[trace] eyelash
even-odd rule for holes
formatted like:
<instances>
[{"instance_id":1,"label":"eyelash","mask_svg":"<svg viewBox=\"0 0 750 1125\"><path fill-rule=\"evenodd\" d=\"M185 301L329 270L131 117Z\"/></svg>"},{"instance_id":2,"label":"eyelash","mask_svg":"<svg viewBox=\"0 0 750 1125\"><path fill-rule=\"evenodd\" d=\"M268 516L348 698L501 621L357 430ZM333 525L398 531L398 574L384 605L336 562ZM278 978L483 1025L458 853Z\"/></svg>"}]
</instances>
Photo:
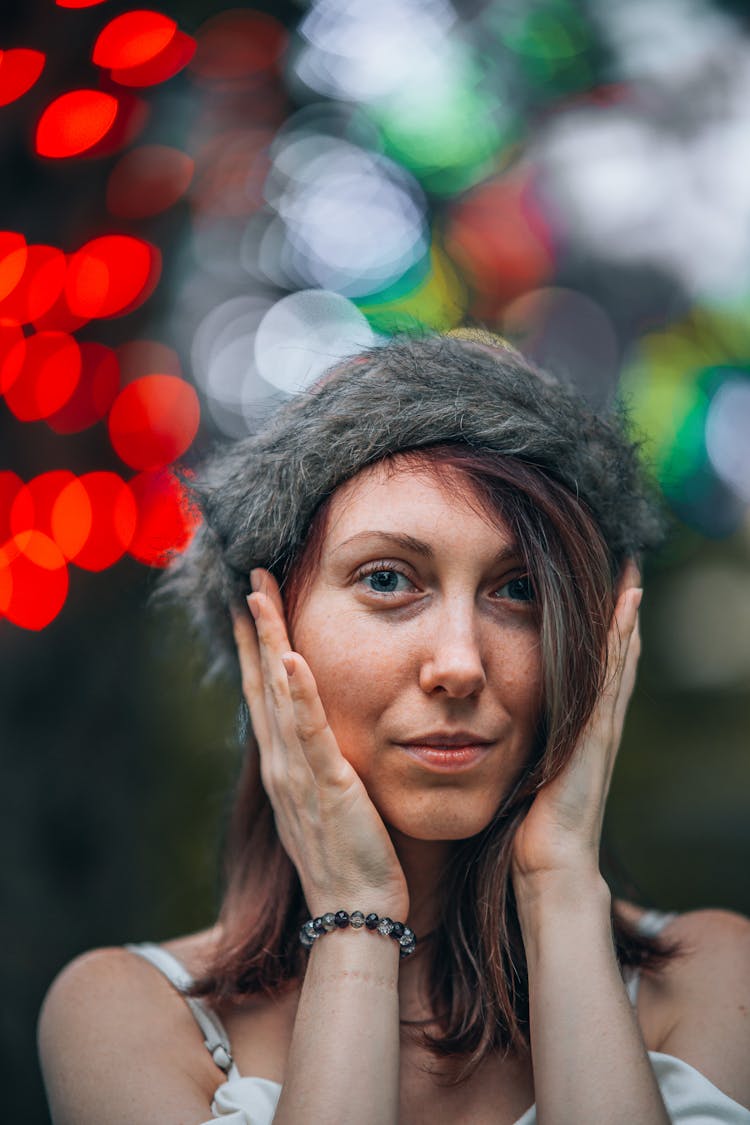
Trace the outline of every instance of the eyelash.
<instances>
[{"instance_id":1,"label":"eyelash","mask_svg":"<svg viewBox=\"0 0 750 1125\"><path fill-rule=\"evenodd\" d=\"M373 574L384 572L395 573L405 578L413 585L408 575L393 564L385 561L368 564L362 568L355 574L355 581L359 582ZM529 596L526 600L514 599L508 599L523 604L531 604L534 600L533 591L529 576L521 574L513 577L497 589L503 589L518 580L525 580L528 584ZM403 591L378 591L370 589L369 592L377 596L386 598L395 596Z\"/></svg>"}]
</instances>

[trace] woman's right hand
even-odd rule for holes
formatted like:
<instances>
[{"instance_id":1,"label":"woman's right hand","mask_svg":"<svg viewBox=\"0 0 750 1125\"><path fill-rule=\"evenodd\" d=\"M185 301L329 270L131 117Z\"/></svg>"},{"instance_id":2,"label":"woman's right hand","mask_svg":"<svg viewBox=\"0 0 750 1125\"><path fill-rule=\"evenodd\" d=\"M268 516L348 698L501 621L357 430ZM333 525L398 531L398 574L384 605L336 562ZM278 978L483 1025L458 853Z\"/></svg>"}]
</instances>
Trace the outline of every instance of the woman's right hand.
<instances>
[{"instance_id":1,"label":"woman's right hand","mask_svg":"<svg viewBox=\"0 0 750 1125\"><path fill-rule=\"evenodd\" d=\"M261 779L273 807L278 835L298 873L308 907L314 916L330 911L358 909L405 922L410 900L406 881L388 833L358 774L343 756L327 720L312 672L301 655L291 651L279 588L270 572L258 568L251 573L253 592L247 599L252 616L236 609L233 613L234 634L241 668L243 689L260 753Z\"/></svg>"}]
</instances>

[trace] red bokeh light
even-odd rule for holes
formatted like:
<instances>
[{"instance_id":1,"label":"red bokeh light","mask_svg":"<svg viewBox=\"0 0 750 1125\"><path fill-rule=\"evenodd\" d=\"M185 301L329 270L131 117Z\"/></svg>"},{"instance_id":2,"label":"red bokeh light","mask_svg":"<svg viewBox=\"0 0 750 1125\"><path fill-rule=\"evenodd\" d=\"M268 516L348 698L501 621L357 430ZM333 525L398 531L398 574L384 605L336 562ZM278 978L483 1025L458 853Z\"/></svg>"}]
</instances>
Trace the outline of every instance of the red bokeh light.
<instances>
[{"instance_id":1,"label":"red bokeh light","mask_svg":"<svg viewBox=\"0 0 750 1125\"><path fill-rule=\"evenodd\" d=\"M70 470L58 470L42 474L18 488L12 500L8 523L9 538L0 552L0 597L8 599L2 608L6 616L20 626L31 629L41 629L55 617L64 603L68 587L68 576L63 553L53 537L52 512L61 492L77 480Z\"/></svg>"},{"instance_id":2,"label":"red bokeh light","mask_svg":"<svg viewBox=\"0 0 750 1125\"><path fill-rule=\"evenodd\" d=\"M9 470L1 470L0 475L0 544L4 543L11 535L10 513L14 502L23 486L23 481L16 473Z\"/></svg>"},{"instance_id":3,"label":"red bokeh light","mask_svg":"<svg viewBox=\"0 0 750 1125\"><path fill-rule=\"evenodd\" d=\"M179 376L183 373L177 351L160 342L147 339L137 339L121 345L117 348L117 355L120 366L122 384L126 385L145 375L156 373L163 373Z\"/></svg>"},{"instance_id":4,"label":"red bokeh light","mask_svg":"<svg viewBox=\"0 0 750 1125\"><path fill-rule=\"evenodd\" d=\"M126 314L142 304L153 291L158 281L161 265L161 255L157 248L144 240L126 235L107 235L89 241L71 256L66 283L66 297L71 310L77 315L89 318L104 318Z\"/></svg>"},{"instance_id":5,"label":"red bokeh light","mask_svg":"<svg viewBox=\"0 0 750 1125\"><path fill-rule=\"evenodd\" d=\"M45 472L32 479L18 490L10 509L9 524L10 536L17 536L30 530L36 530L53 539L52 512L55 504L62 490L77 479L71 470L63 469Z\"/></svg>"},{"instance_id":6,"label":"red bokeh light","mask_svg":"<svg viewBox=\"0 0 750 1125\"><path fill-rule=\"evenodd\" d=\"M445 247L477 289L475 312L480 319L491 319L506 302L548 280L554 268L554 252L548 226L532 195L527 176L513 175L483 184L463 198L454 209L449 221Z\"/></svg>"},{"instance_id":7,"label":"red bokeh light","mask_svg":"<svg viewBox=\"0 0 750 1125\"><path fill-rule=\"evenodd\" d=\"M57 331L74 332L87 323L89 318L75 315L69 306L65 289L65 281L69 260L69 255L65 260L65 272L62 278L62 284L60 292L53 304L43 312L33 317L31 322L38 331Z\"/></svg>"},{"instance_id":8,"label":"red bokeh light","mask_svg":"<svg viewBox=\"0 0 750 1125\"><path fill-rule=\"evenodd\" d=\"M0 304L0 319L15 321L22 324L29 323L40 318L54 306L64 288L66 272L66 258L62 251L52 246L36 244L15 252L24 256L24 268L21 278Z\"/></svg>"},{"instance_id":9,"label":"red bokeh light","mask_svg":"<svg viewBox=\"0 0 750 1125\"><path fill-rule=\"evenodd\" d=\"M26 240L23 234L18 232L2 231L0 235L0 301L6 298L15 288L24 273L28 254Z\"/></svg>"},{"instance_id":10,"label":"red bokeh light","mask_svg":"<svg viewBox=\"0 0 750 1125\"><path fill-rule=\"evenodd\" d=\"M40 51L24 48L15 48L0 52L0 106L6 105L18 99L32 87L41 74L45 64L45 55Z\"/></svg>"},{"instance_id":11,"label":"red bokeh light","mask_svg":"<svg viewBox=\"0 0 750 1125\"><path fill-rule=\"evenodd\" d=\"M137 469L156 469L171 463L184 453L194 439L200 420L200 410L197 393L189 383L173 375L151 374L136 380L122 389L111 410L108 421L110 438L115 451L125 463Z\"/></svg>"},{"instance_id":12,"label":"red bokeh light","mask_svg":"<svg viewBox=\"0 0 750 1125\"><path fill-rule=\"evenodd\" d=\"M95 42L92 54L92 62L105 69L125 69L140 66L161 53L176 35L177 25L174 20L160 13L149 10L133 10L115 17L103 28Z\"/></svg>"},{"instance_id":13,"label":"red bokeh light","mask_svg":"<svg viewBox=\"0 0 750 1125\"><path fill-rule=\"evenodd\" d=\"M17 343L10 351L3 366L4 390L7 405L20 421L43 420L61 409L72 396L81 375L81 357L78 342L66 332L39 332Z\"/></svg>"},{"instance_id":14,"label":"red bokeh light","mask_svg":"<svg viewBox=\"0 0 750 1125\"><path fill-rule=\"evenodd\" d=\"M82 89L69 92L58 97L46 107L37 125L35 147L38 155L53 158L63 158L79 155L99 144L113 126L118 113L118 100L112 95L102 91Z\"/></svg>"},{"instance_id":15,"label":"red bokeh light","mask_svg":"<svg viewBox=\"0 0 750 1125\"><path fill-rule=\"evenodd\" d=\"M166 566L172 553L178 553L186 547L200 520L198 512L189 502L184 489L174 474L166 470L140 473L129 481L138 509L138 520L135 534L127 552L140 562L154 566Z\"/></svg>"},{"instance_id":16,"label":"red bokeh light","mask_svg":"<svg viewBox=\"0 0 750 1125\"><path fill-rule=\"evenodd\" d=\"M0 612L16 625L31 630L40 630L49 624L59 613L67 596L69 581L64 558L59 548L47 535L35 530L29 530L16 535L0 548Z\"/></svg>"},{"instance_id":17,"label":"red bokeh light","mask_svg":"<svg viewBox=\"0 0 750 1125\"><path fill-rule=\"evenodd\" d=\"M119 218L140 219L160 213L174 204L187 190L191 182L194 170L194 161L183 152L167 146L154 144L140 147L129 152L120 158L109 177L106 198L109 212Z\"/></svg>"},{"instance_id":18,"label":"red bokeh light","mask_svg":"<svg viewBox=\"0 0 750 1125\"><path fill-rule=\"evenodd\" d=\"M13 586L12 572L10 566L10 556L0 547L0 618L5 617L5 612L11 601Z\"/></svg>"},{"instance_id":19,"label":"red bokeh light","mask_svg":"<svg viewBox=\"0 0 750 1125\"><path fill-rule=\"evenodd\" d=\"M75 478L60 489L51 507L49 517L51 536L62 552L64 557L69 561L80 552L91 532L92 524L92 507L87 490L80 478Z\"/></svg>"},{"instance_id":20,"label":"red bokeh light","mask_svg":"<svg viewBox=\"0 0 750 1125\"><path fill-rule=\"evenodd\" d=\"M200 78L221 83L232 83L275 67L287 44L288 35L281 23L272 16L260 12L236 9L219 13L205 22L197 33L198 45L190 70Z\"/></svg>"},{"instance_id":21,"label":"red bokeh light","mask_svg":"<svg viewBox=\"0 0 750 1125\"><path fill-rule=\"evenodd\" d=\"M45 419L47 424L58 434L77 433L95 424L105 417L116 397L120 386L120 373L116 353L110 348L98 343L86 342L80 344L81 366L80 379L71 397L62 408Z\"/></svg>"},{"instance_id":22,"label":"red bokeh light","mask_svg":"<svg viewBox=\"0 0 750 1125\"><path fill-rule=\"evenodd\" d=\"M68 559L81 568L91 571L100 571L112 565L120 558L131 543L136 528L138 512L134 496L128 484L115 473L101 471L84 474L61 491L52 511L52 528L55 539Z\"/></svg>"},{"instance_id":23,"label":"red bokeh light","mask_svg":"<svg viewBox=\"0 0 750 1125\"><path fill-rule=\"evenodd\" d=\"M111 69L110 77L121 85L138 88L152 86L168 80L185 67L191 61L196 49L196 42L192 37L181 31L177 31L174 37L165 48L155 57L137 66Z\"/></svg>"},{"instance_id":24,"label":"red bokeh light","mask_svg":"<svg viewBox=\"0 0 750 1125\"><path fill-rule=\"evenodd\" d=\"M106 91L116 98L118 105L117 117L111 129L85 154L86 158L99 158L111 156L133 142L143 129L148 119L150 111L148 104L129 91L114 85L104 73L100 84Z\"/></svg>"},{"instance_id":25,"label":"red bokeh light","mask_svg":"<svg viewBox=\"0 0 750 1125\"><path fill-rule=\"evenodd\" d=\"M15 381L22 368L25 357L25 338L20 326L11 322L5 323L0 322L0 395Z\"/></svg>"},{"instance_id":26,"label":"red bokeh light","mask_svg":"<svg viewBox=\"0 0 750 1125\"><path fill-rule=\"evenodd\" d=\"M103 0L55 0L55 2L59 7L67 9L81 9L95 6L105 1Z\"/></svg>"}]
</instances>

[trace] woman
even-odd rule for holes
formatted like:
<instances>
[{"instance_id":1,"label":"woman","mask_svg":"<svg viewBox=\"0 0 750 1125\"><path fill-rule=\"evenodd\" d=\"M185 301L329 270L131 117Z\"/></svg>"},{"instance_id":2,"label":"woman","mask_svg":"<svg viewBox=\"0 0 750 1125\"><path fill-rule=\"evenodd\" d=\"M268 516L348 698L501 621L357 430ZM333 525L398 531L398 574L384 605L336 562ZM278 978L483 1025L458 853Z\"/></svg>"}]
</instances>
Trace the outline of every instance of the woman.
<instances>
[{"instance_id":1,"label":"woman","mask_svg":"<svg viewBox=\"0 0 750 1125\"><path fill-rule=\"evenodd\" d=\"M315 387L279 409L265 430L215 457L195 489L206 520L187 553L174 563L170 584L213 642L215 658L239 669L252 727L228 840L227 890L216 927L168 943L91 952L67 967L49 991L39 1026L42 1062L55 1124L227 1121L231 1125L341 1121L517 1125L750 1122L749 923L725 911L662 916L613 899L598 863L604 807L638 657L639 553L658 539L659 525L618 420L594 418L579 399L494 337L466 331L449 338L401 339L340 365Z\"/></svg>"}]
</instances>

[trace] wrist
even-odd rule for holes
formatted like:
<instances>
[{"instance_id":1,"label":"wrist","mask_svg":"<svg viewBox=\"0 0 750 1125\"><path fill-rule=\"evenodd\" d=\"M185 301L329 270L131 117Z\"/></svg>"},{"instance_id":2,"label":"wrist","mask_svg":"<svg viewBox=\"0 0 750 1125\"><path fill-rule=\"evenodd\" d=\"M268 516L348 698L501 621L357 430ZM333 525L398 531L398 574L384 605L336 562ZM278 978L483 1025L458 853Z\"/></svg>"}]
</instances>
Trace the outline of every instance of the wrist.
<instances>
[{"instance_id":1,"label":"wrist","mask_svg":"<svg viewBox=\"0 0 750 1125\"><path fill-rule=\"evenodd\" d=\"M311 896L306 895L305 899L312 918L321 917L326 914L343 910L349 914L359 911L363 913L365 917L372 913L377 914L379 918L386 917L405 922L410 909L408 896L387 894L382 891L365 891L355 890L354 892L320 891Z\"/></svg>"},{"instance_id":2,"label":"wrist","mask_svg":"<svg viewBox=\"0 0 750 1125\"><path fill-rule=\"evenodd\" d=\"M391 939L401 958L409 957L416 949L416 935L405 922L372 912L365 915L363 911L357 910L350 913L342 909L308 919L301 928L299 936L300 943L309 950L328 934L350 931L368 931L382 938Z\"/></svg>"},{"instance_id":3,"label":"wrist","mask_svg":"<svg viewBox=\"0 0 750 1125\"><path fill-rule=\"evenodd\" d=\"M547 913L560 911L565 912L590 908L597 910L611 905L611 890L598 868L584 868L551 870L513 877L513 888L519 914L543 910Z\"/></svg>"},{"instance_id":4,"label":"wrist","mask_svg":"<svg viewBox=\"0 0 750 1125\"><path fill-rule=\"evenodd\" d=\"M524 884L515 891L518 919L530 974L537 972L541 963L568 964L572 959L593 957L598 950L612 956L611 892L601 874L558 873L553 878L551 874Z\"/></svg>"},{"instance_id":5,"label":"wrist","mask_svg":"<svg viewBox=\"0 0 750 1125\"><path fill-rule=\"evenodd\" d=\"M358 933L350 928L334 932L317 941L308 951L305 981L312 986L334 987L357 992L385 991L397 995L401 961L397 944L377 935Z\"/></svg>"}]
</instances>

